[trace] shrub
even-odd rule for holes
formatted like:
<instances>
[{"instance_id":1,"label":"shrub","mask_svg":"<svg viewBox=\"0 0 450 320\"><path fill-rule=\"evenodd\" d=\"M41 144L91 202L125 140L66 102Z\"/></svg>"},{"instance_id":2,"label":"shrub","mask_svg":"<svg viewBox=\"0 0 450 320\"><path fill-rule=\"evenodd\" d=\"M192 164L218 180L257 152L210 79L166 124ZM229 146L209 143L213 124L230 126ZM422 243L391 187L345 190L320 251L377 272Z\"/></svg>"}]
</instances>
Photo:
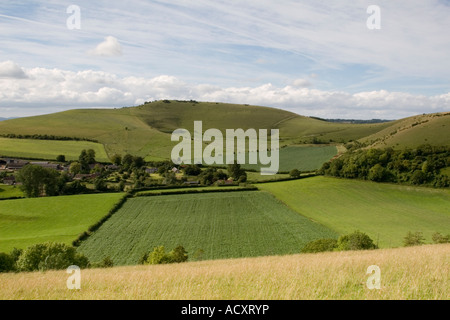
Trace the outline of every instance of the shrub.
<instances>
[{"instance_id":1,"label":"shrub","mask_svg":"<svg viewBox=\"0 0 450 320\"><path fill-rule=\"evenodd\" d=\"M169 253L169 256L172 263L179 263L187 261L188 257L187 253L184 247L182 246L178 246Z\"/></svg>"},{"instance_id":2,"label":"shrub","mask_svg":"<svg viewBox=\"0 0 450 320\"><path fill-rule=\"evenodd\" d=\"M188 257L186 252L183 246L179 246L177 247L167 254L164 246L158 246L160 247L155 247L153 251L149 254L147 259L144 264L162 264L175 263L179 263L187 261Z\"/></svg>"},{"instance_id":3,"label":"shrub","mask_svg":"<svg viewBox=\"0 0 450 320\"><path fill-rule=\"evenodd\" d=\"M290 171L290 177L295 178L299 178L300 176L300 171L297 169L292 169L294 170Z\"/></svg>"},{"instance_id":4,"label":"shrub","mask_svg":"<svg viewBox=\"0 0 450 320\"><path fill-rule=\"evenodd\" d=\"M108 256L101 261L102 262L98 262L91 264L92 269L93 268L109 268L114 266L113 260Z\"/></svg>"},{"instance_id":5,"label":"shrub","mask_svg":"<svg viewBox=\"0 0 450 320\"><path fill-rule=\"evenodd\" d=\"M306 253L313 253L320 252L333 251L337 246L337 240L335 239L317 239L319 240L312 241L306 244L306 245L301 251L301 252Z\"/></svg>"},{"instance_id":6,"label":"shrub","mask_svg":"<svg viewBox=\"0 0 450 320\"><path fill-rule=\"evenodd\" d=\"M171 262L168 260L170 260L168 256L165 251L165 247L163 246L158 246L160 247L155 247L153 251L150 254L147 261L148 264L165 264Z\"/></svg>"},{"instance_id":7,"label":"shrub","mask_svg":"<svg viewBox=\"0 0 450 320\"><path fill-rule=\"evenodd\" d=\"M422 232L418 232L412 233L410 230L405 237L403 242L405 247L409 246L413 246L420 245L424 244L424 240L425 240L422 234Z\"/></svg>"},{"instance_id":8,"label":"shrub","mask_svg":"<svg viewBox=\"0 0 450 320\"><path fill-rule=\"evenodd\" d=\"M62 243L47 242L42 244L36 244L26 248L20 256L17 262L17 268L21 271L27 271L59 269L64 269L71 265L76 265L81 268L88 267L89 261L84 255L77 253L75 248Z\"/></svg>"},{"instance_id":9,"label":"shrub","mask_svg":"<svg viewBox=\"0 0 450 320\"><path fill-rule=\"evenodd\" d=\"M432 239L435 244L448 243L450 243L450 235L443 236L443 235L438 232L437 232L432 235Z\"/></svg>"},{"instance_id":10,"label":"shrub","mask_svg":"<svg viewBox=\"0 0 450 320\"><path fill-rule=\"evenodd\" d=\"M339 237L337 243L337 250L341 251L350 250L364 250L377 249L378 247L374 244L372 239L366 234L359 231L356 231L351 234L345 235Z\"/></svg>"},{"instance_id":11,"label":"shrub","mask_svg":"<svg viewBox=\"0 0 450 320\"><path fill-rule=\"evenodd\" d=\"M15 269L15 262L13 257L6 253L0 253L0 272L7 272L14 271Z\"/></svg>"}]
</instances>

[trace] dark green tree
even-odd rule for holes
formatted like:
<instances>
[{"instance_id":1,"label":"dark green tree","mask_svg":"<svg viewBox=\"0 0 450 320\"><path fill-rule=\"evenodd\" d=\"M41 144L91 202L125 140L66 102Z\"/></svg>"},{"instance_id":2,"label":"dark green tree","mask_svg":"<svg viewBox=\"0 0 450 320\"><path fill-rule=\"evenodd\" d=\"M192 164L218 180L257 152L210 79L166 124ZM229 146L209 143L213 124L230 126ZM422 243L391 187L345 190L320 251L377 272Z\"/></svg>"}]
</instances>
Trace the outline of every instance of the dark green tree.
<instances>
[{"instance_id":1,"label":"dark green tree","mask_svg":"<svg viewBox=\"0 0 450 320\"><path fill-rule=\"evenodd\" d=\"M56 170L48 168L44 168L40 166L36 165L29 165L31 164L25 166L17 172L16 176L16 180L22 183L21 188L27 197L37 197L45 195L50 196L57 195L60 191L60 185L58 180L60 175Z\"/></svg>"}]
</instances>

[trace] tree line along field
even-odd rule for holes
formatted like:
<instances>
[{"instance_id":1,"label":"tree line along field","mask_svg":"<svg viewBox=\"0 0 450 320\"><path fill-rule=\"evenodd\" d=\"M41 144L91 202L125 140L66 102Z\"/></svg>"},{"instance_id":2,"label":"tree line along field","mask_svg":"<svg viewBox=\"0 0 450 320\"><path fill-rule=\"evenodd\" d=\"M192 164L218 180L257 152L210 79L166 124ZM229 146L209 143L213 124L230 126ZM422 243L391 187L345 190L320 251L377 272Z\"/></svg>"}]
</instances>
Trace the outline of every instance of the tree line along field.
<instances>
[{"instance_id":1,"label":"tree line along field","mask_svg":"<svg viewBox=\"0 0 450 320\"><path fill-rule=\"evenodd\" d=\"M219 299L234 300L244 300L359 299L363 300L384 299L440 299L447 300L450 295L450 287L448 281L450 249L450 244L441 244L403 248L362 251L351 251L311 254L218 260L149 266L126 266L102 269L81 269L81 290L67 290L67 270L21 273L0 273L0 299L105 299L197 300ZM381 270L381 290L369 290L366 285L368 278L367 267L376 264Z\"/></svg>"},{"instance_id":2,"label":"tree line along field","mask_svg":"<svg viewBox=\"0 0 450 320\"><path fill-rule=\"evenodd\" d=\"M0 252L10 252L14 247L20 249L26 248L27 246L48 241L60 242L71 244L79 234L83 232L106 215L113 206L124 195L119 193L104 194L81 195L5 200L0 201Z\"/></svg>"},{"instance_id":3,"label":"tree line along field","mask_svg":"<svg viewBox=\"0 0 450 320\"><path fill-rule=\"evenodd\" d=\"M418 231L422 232L427 242L431 244L431 235L435 232L450 234L450 191L446 189L436 189L352 180L318 176L306 179L263 184L259 184L258 188L270 192L298 213L324 225L340 234L347 234L355 230L359 230L368 234L381 248L403 246L403 239L408 231L414 232Z\"/></svg>"},{"instance_id":4,"label":"tree line along field","mask_svg":"<svg viewBox=\"0 0 450 320\"><path fill-rule=\"evenodd\" d=\"M5 138L0 138L0 156L7 157L12 157L38 159L55 160L58 155L65 155L66 160L77 160L80 154L83 149L91 149L95 151L96 159L101 162L108 162L109 160L104 148L102 144L88 141L70 141L47 140L27 139Z\"/></svg>"},{"instance_id":5,"label":"tree line along field","mask_svg":"<svg viewBox=\"0 0 450 320\"><path fill-rule=\"evenodd\" d=\"M216 259L299 253L302 248L307 242L321 238L337 238L337 234L329 229L302 216L288 208L268 193L255 191L241 191L243 192L156 196L132 198L80 246L78 250L93 261L99 261L108 256L118 265L135 265L145 252L152 251L154 247L163 245L169 250L179 245L185 246L191 258L198 249L204 250L201 259Z\"/></svg>"}]
</instances>

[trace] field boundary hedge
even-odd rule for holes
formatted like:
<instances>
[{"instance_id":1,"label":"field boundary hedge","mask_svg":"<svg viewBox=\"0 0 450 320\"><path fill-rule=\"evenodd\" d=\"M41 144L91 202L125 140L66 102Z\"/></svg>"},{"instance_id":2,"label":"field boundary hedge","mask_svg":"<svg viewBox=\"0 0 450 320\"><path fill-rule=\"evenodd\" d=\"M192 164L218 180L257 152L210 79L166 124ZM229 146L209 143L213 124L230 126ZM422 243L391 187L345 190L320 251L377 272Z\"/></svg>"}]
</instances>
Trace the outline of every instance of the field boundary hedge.
<instances>
[{"instance_id":1,"label":"field boundary hedge","mask_svg":"<svg viewBox=\"0 0 450 320\"><path fill-rule=\"evenodd\" d=\"M298 180L313 177L318 176L318 174L316 173L312 173L310 174L304 175L297 178L290 177L271 180L265 180L255 181L251 182L254 184L269 183L281 182L286 181Z\"/></svg>"},{"instance_id":2,"label":"field boundary hedge","mask_svg":"<svg viewBox=\"0 0 450 320\"><path fill-rule=\"evenodd\" d=\"M78 236L72 243L73 246L76 247L80 246L81 242L84 241L97 230L115 213L119 210L128 199L128 198L132 197L132 193L126 193L109 211L109 212L98 221L89 227L87 231L85 231Z\"/></svg>"},{"instance_id":3,"label":"field boundary hedge","mask_svg":"<svg viewBox=\"0 0 450 320\"><path fill-rule=\"evenodd\" d=\"M154 196L169 195L190 194L199 193L221 193L230 192L251 191L256 191L260 190L256 187L253 186L249 187L230 188L218 189L208 189L208 188L197 190L176 190L172 192L170 191L164 191L152 193L137 193L133 196L138 197Z\"/></svg>"}]
</instances>

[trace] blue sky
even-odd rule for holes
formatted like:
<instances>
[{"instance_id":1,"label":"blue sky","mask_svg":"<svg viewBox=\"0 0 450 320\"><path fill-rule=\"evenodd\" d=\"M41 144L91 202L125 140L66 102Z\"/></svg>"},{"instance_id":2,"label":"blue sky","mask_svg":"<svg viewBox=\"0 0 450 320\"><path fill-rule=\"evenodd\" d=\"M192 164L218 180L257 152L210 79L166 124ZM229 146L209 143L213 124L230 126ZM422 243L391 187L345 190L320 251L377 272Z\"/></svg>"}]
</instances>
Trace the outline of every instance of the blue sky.
<instances>
[{"instance_id":1,"label":"blue sky","mask_svg":"<svg viewBox=\"0 0 450 320\"><path fill-rule=\"evenodd\" d=\"M450 35L450 3L442 0L356 1L343 0L309 1L220 1L216 0L180 1L18 1L0 2L0 117L26 116L77 108L131 106L152 100L169 98L256 104L281 108L304 115L331 118L381 118L392 119L423 113L446 111L450 110ZM381 30L367 29L367 6L377 4L381 13ZM66 22L71 15L65 11L71 4L80 7L80 29L68 30Z\"/></svg>"}]
</instances>

